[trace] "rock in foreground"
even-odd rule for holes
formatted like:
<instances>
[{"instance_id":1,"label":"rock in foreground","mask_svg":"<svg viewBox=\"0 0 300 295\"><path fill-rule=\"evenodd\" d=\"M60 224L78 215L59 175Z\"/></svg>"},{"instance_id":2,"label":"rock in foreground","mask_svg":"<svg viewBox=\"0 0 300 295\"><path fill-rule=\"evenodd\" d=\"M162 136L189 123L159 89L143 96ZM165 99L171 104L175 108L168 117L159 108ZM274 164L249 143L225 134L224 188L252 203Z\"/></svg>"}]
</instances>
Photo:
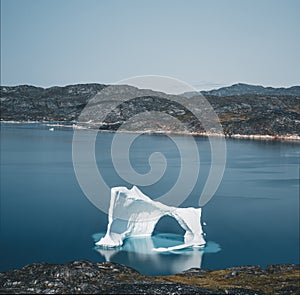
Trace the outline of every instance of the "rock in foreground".
<instances>
[{"instance_id":1,"label":"rock in foreground","mask_svg":"<svg viewBox=\"0 0 300 295\"><path fill-rule=\"evenodd\" d=\"M189 294L299 294L299 265L276 265L268 266L266 272L259 267L247 266L214 271L199 269L192 269L181 274L163 277L153 277L145 276L130 268L125 266L108 262L102 263L94 263L87 261L76 261L71 263L62 265L54 265L43 263L39 263L26 266L20 270L12 270L4 273L0 273L0 294L30 294L34 293L51 294L61 293L68 294L74 293L81 294Z\"/></svg>"}]
</instances>

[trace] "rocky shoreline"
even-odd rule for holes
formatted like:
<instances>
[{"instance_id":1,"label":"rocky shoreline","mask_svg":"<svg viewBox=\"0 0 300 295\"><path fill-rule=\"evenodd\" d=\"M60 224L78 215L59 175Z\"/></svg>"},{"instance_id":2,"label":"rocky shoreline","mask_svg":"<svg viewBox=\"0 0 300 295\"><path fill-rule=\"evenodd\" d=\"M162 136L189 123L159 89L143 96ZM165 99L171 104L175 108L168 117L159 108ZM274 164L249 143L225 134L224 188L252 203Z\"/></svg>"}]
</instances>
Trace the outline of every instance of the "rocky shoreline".
<instances>
[{"instance_id":1,"label":"rocky shoreline","mask_svg":"<svg viewBox=\"0 0 300 295\"><path fill-rule=\"evenodd\" d=\"M242 294L299 294L300 290L299 282L300 278L300 274L299 265L293 264L270 265L264 270L258 266L245 266L228 268L223 270L208 270L196 268L191 269L179 274L168 276L155 277L145 276L130 268L122 265L109 262L99 263L81 260L65 264L56 264L36 263L26 266L19 270L11 270L6 272L0 273L0 294Z\"/></svg>"},{"instance_id":2,"label":"rocky shoreline","mask_svg":"<svg viewBox=\"0 0 300 295\"><path fill-rule=\"evenodd\" d=\"M162 134L183 135L187 135L209 137L222 137L236 139L261 140L269 140L297 142L300 142L300 135L289 135L291 134L283 135L274 135L252 134L221 134L200 132L174 131L165 131L161 130L161 131L156 130L140 131L129 131L123 130L117 132L128 133L134 133L157 134ZM8 121L0 120L0 123L15 124L44 124L49 127L58 128L63 127L75 129L93 129L93 124L89 127L84 128L75 124L78 122L64 122L66 121L61 122L25 121ZM115 132L117 131L111 130L98 130L98 132Z\"/></svg>"}]
</instances>

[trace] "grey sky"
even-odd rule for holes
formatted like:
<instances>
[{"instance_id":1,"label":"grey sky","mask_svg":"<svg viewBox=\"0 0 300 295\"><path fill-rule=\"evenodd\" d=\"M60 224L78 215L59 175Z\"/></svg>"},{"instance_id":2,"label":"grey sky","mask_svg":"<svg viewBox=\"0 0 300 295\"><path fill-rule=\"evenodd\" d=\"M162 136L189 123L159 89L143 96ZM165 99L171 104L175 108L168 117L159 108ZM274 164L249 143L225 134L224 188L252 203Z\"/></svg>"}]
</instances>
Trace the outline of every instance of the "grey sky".
<instances>
[{"instance_id":1,"label":"grey sky","mask_svg":"<svg viewBox=\"0 0 300 295\"><path fill-rule=\"evenodd\" d=\"M274 0L246 1L228 1L130 0L109 1L93 0L1 0L1 85L29 84L40 86L62 85L88 82L111 83L132 76L147 74L171 76L191 84L200 89L214 88L239 82L269 86L287 86L300 84L300 33L300 1L296 0L278 1Z\"/></svg>"}]
</instances>

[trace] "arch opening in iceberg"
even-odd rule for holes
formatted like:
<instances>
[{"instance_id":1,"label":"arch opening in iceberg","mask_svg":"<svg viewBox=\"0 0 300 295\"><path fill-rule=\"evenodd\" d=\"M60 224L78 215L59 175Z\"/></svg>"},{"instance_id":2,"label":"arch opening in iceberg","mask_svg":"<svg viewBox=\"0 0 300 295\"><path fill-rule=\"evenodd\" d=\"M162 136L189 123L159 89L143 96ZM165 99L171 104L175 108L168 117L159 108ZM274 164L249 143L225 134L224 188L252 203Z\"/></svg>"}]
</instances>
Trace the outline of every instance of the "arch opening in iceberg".
<instances>
[{"instance_id":1,"label":"arch opening in iceberg","mask_svg":"<svg viewBox=\"0 0 300 295\"><path fill-rule=\"evenodd\" d=\"M179 235L183 236L185 232L184 229L183 229L175 218L168 215L165 215L160 218L155 226L153 235L162 233L166 233Z\"/></svg>"}]
</instances>

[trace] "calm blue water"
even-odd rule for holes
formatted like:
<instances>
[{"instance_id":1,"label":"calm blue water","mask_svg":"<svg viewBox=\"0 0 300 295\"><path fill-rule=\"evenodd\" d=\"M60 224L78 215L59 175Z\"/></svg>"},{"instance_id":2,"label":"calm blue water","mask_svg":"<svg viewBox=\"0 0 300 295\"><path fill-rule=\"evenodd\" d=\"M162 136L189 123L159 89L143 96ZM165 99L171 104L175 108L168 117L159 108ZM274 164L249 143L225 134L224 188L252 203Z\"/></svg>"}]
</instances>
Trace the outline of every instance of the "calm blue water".
<instances>
[{"instance_id":1,"label":"calm blue water","mask_svg":"<svg viewBox=\"0 0 300 295\"><path fill-rule=\"evenodd\" d=\"M152 246L177 244L182 240L182 230L175 220L169 217L162 218L156 228L156 234L153 238L128 240L122 249L111 250L95 249L94 242L106 230L107 216L91 204L80 189L72 166L72 142L73 130L66 128L55 128L54 132L49 131L49 127L41 124L7 124L1 123L1 222L0 271L21 267L32 262L62 263L80 259L87 259L100 262L108 260L128 265L146 274L159 275L174 273L193 267L216 269L238 265L260 265L264 268L267 264L282 263L299 263L299 167L300 145L295 143L241 140L227 140L228 153L226 170L221 184L215 196L203 209L203 220L207 224L204 228L208 245L204 251L188 250L166 254L149 252ZM165 176L156 184L141 189L154 198L164 191L168 191L178 176L180 166L178 150L167 136L159 135L143 135L135 142L131 155L132 162L138 172L143 173L148 171L148 155L156 151L164 151L169 163ZM129 185L117 176L110 159L110 144L113 137L112 133L100 133L96 145L98 163L109 186ZM196 139L200 149L201 165L201 173L196 186L184 206L195 205L207 176L210 161L208 140L200 137ZM183 135L180 140L186 140Z\"/></svg>"}]
</instances>

